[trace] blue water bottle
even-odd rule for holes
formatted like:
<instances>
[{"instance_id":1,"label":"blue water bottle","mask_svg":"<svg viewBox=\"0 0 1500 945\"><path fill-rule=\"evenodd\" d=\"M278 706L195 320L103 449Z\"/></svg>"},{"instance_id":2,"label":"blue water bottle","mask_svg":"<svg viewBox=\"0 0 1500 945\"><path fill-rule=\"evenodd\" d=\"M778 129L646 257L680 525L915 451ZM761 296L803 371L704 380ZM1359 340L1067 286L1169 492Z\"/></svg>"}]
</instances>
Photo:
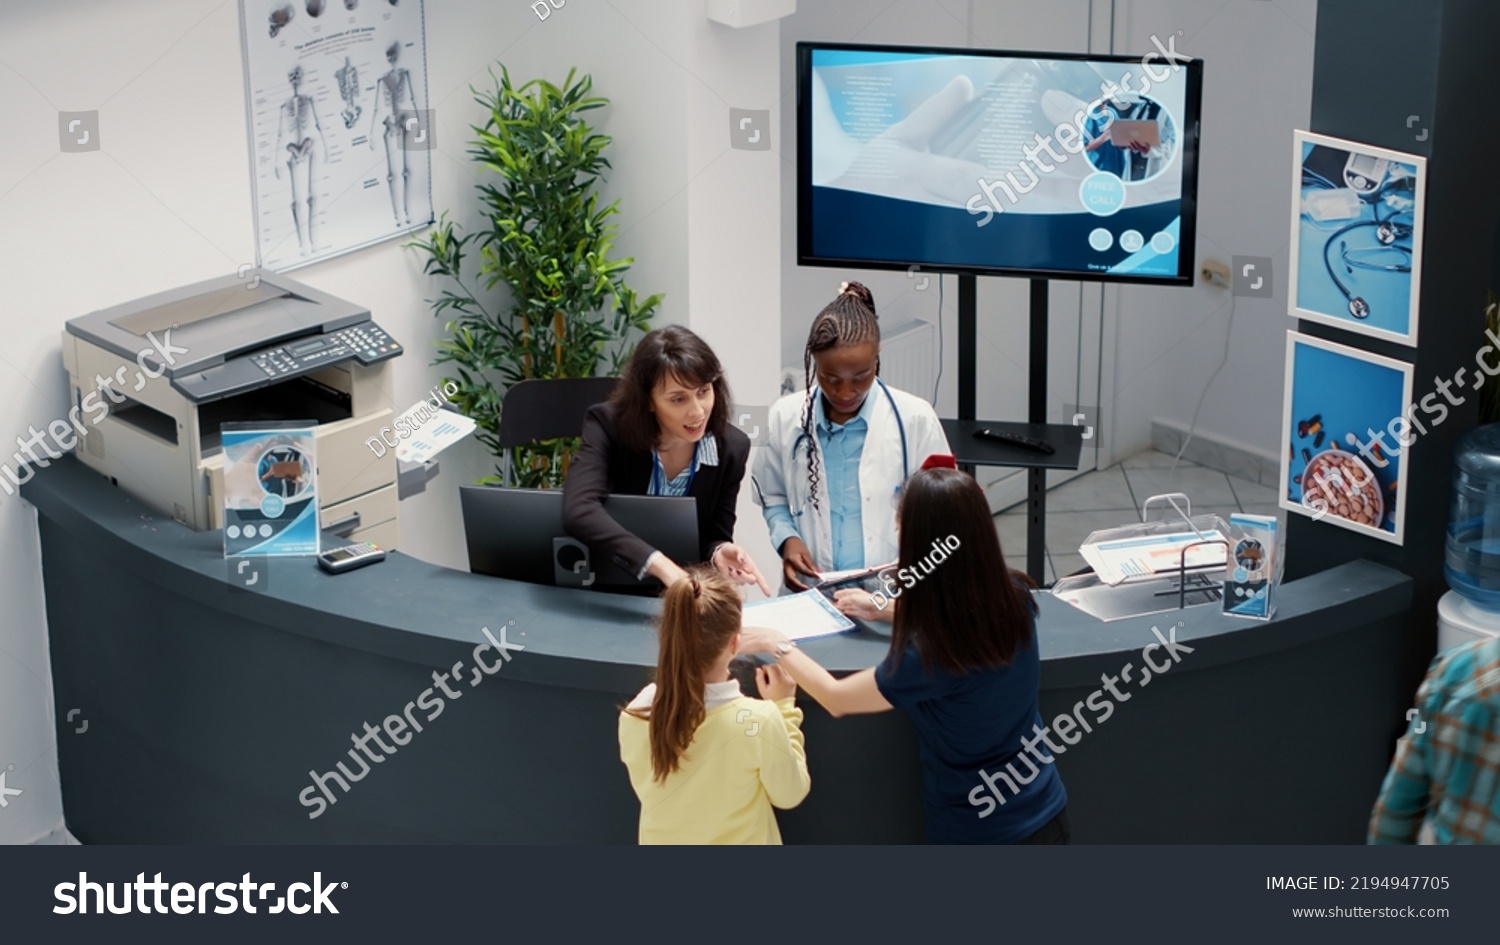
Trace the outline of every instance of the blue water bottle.
<instances>
[{"instance_id":1,"label":"blue water bottle","mask_svg":"<svg viewBox=\"0 0 1500 945\"><path fill-rule=\"evenodd\" d=\"M1444 574L1449 587L1485 609L1500 611L1500 422L1477 427L1464 434L1455 445L1450 516L1446 540Z\"/></svg>"}]
</instances>

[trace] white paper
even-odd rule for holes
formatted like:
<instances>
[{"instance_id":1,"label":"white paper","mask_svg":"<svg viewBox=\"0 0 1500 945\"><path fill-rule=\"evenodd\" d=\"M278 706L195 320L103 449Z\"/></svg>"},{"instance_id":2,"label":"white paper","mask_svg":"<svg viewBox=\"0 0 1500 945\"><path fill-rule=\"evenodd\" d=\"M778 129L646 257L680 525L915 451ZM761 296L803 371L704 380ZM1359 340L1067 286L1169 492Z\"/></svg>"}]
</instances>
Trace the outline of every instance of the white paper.
<instances>
[{"instance_id":1,"label":"white paper","mask_svg":"<svg viewBox=\"0 0 1500 945\"><path fill-rule=\"evenodd\" d=\"M743 625L771 628L780 631L792 640L803 640L843 633L856 629L855 624L846 616L841 613L816 589L795 594L746 602L744 606Z\"/></svg>"},{"instance_id":2,"label":"white paper","mask_svg":"<svg viewBox=\"0 0 1500 945\"><path fill-rule=\"evenodd\" d=\"M1201 541L1228 541L1220 531L1214 530L1201 533L1183 532L1114 540L1084 545L1079 549L1085 560L1105 584L1116 585L1128 578L1179 570L1182 549L1189 544ZM1226 555L1225 544L1210 544L1197 547L1188 552L1186 564L1189 569L1224 564Z\"/></svg>"},{"instance_id":3,"label":"white paper","mask_svg":"<svg viewBox=\"0 0 1500 945\"><path fill-rule=\"evenodd\" d=\"M415 431L410 439L403 439L396 449L397 460L419 464L427 461L453 444L463 439L473 432L477 425L471 418L451 410L431 410L428 402L424 401L402 415L401 419L406 419L410 422L406 428ZM418 422L424 408L428 408L425 422ZM398 422L397 430L404 429Z\"/></svg>"}]
</instances>

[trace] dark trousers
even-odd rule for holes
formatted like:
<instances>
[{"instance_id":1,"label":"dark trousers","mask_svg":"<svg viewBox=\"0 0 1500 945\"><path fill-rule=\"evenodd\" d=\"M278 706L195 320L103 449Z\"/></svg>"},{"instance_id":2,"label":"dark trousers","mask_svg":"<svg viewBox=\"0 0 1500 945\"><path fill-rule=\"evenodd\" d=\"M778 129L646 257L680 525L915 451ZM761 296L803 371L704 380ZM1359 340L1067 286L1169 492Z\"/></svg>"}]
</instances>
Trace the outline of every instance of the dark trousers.
<instances>
[{"instance_id":1,"label":"dark trousers","mask_svg":"<svg viewBox=\"0 0 1500 945\"><path fill-rule=\"evenodd\" d=\"M1069 844L1071 839L1071 827L1066 807L1034 833L1025 839L1018 841L1020 845L1060 844Z\"/></svg>"}]
</instances>

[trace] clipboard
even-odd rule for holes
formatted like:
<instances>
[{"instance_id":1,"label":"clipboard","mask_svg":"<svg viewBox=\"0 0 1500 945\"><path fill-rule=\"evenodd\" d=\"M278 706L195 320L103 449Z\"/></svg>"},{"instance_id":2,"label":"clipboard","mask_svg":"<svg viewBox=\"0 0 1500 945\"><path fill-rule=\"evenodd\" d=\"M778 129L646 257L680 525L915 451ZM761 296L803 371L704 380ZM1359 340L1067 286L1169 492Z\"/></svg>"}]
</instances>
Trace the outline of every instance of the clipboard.
<instances>
[{"instance_id":1,"label":"clipboard","mask_svg":"<svg viewBox=\"0 0 1500 945\"><path fill-rule=\"evenodd\" d=\"M1123 148L1128 148L1132 141L1139 141L1153 148L1159 147L1161 142L1159 124L1154 120L1135 120L1117 119L1109 125L1110 140L1113 145Z\"/></svg>"},{"instance_id":2,"label":"clipboard","mask_svg":"<svg viewBox=\"0 0 1500 945\"><path fill-rule=\"evenodd\" d=\"M879 588L878 578L881 573L896 568L899 562L893 561L879 566L837 571L823 572L815 578L803 577L810 587L815 589L831 601L838 590L851 589L871 591Z\"/></svg>"}]
</instances>

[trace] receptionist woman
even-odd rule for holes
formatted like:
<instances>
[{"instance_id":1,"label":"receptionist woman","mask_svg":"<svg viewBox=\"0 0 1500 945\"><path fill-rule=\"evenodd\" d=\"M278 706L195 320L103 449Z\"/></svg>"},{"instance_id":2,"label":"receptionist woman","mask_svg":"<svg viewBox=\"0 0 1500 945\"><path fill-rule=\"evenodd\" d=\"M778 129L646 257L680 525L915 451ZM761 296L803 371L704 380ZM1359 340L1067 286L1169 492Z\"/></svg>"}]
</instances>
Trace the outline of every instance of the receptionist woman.
<instances>
[{"instance_id":1,"label":"receptionist woman","mask_svg":"<svg viewBox=\"0 0 1500 945\"><path fill-rule=\"evenodd\" d=\"M738 492L747 467L750 445L748 436L727 422L731 396L717 356L696 334L680 326L668 326L650 332L639 342L610 400L588 409L582 431L583 445L570 467L564 489L564 527L574 538L600 548L642 578L648 574L668 585L685 576L682 566L694 562L675 562L617 523L602 502L609 493L696 497L700 555L737 584L758 584L767 595L770 589L749 555L733 542Z\"/></svg>"}]
</instances>

